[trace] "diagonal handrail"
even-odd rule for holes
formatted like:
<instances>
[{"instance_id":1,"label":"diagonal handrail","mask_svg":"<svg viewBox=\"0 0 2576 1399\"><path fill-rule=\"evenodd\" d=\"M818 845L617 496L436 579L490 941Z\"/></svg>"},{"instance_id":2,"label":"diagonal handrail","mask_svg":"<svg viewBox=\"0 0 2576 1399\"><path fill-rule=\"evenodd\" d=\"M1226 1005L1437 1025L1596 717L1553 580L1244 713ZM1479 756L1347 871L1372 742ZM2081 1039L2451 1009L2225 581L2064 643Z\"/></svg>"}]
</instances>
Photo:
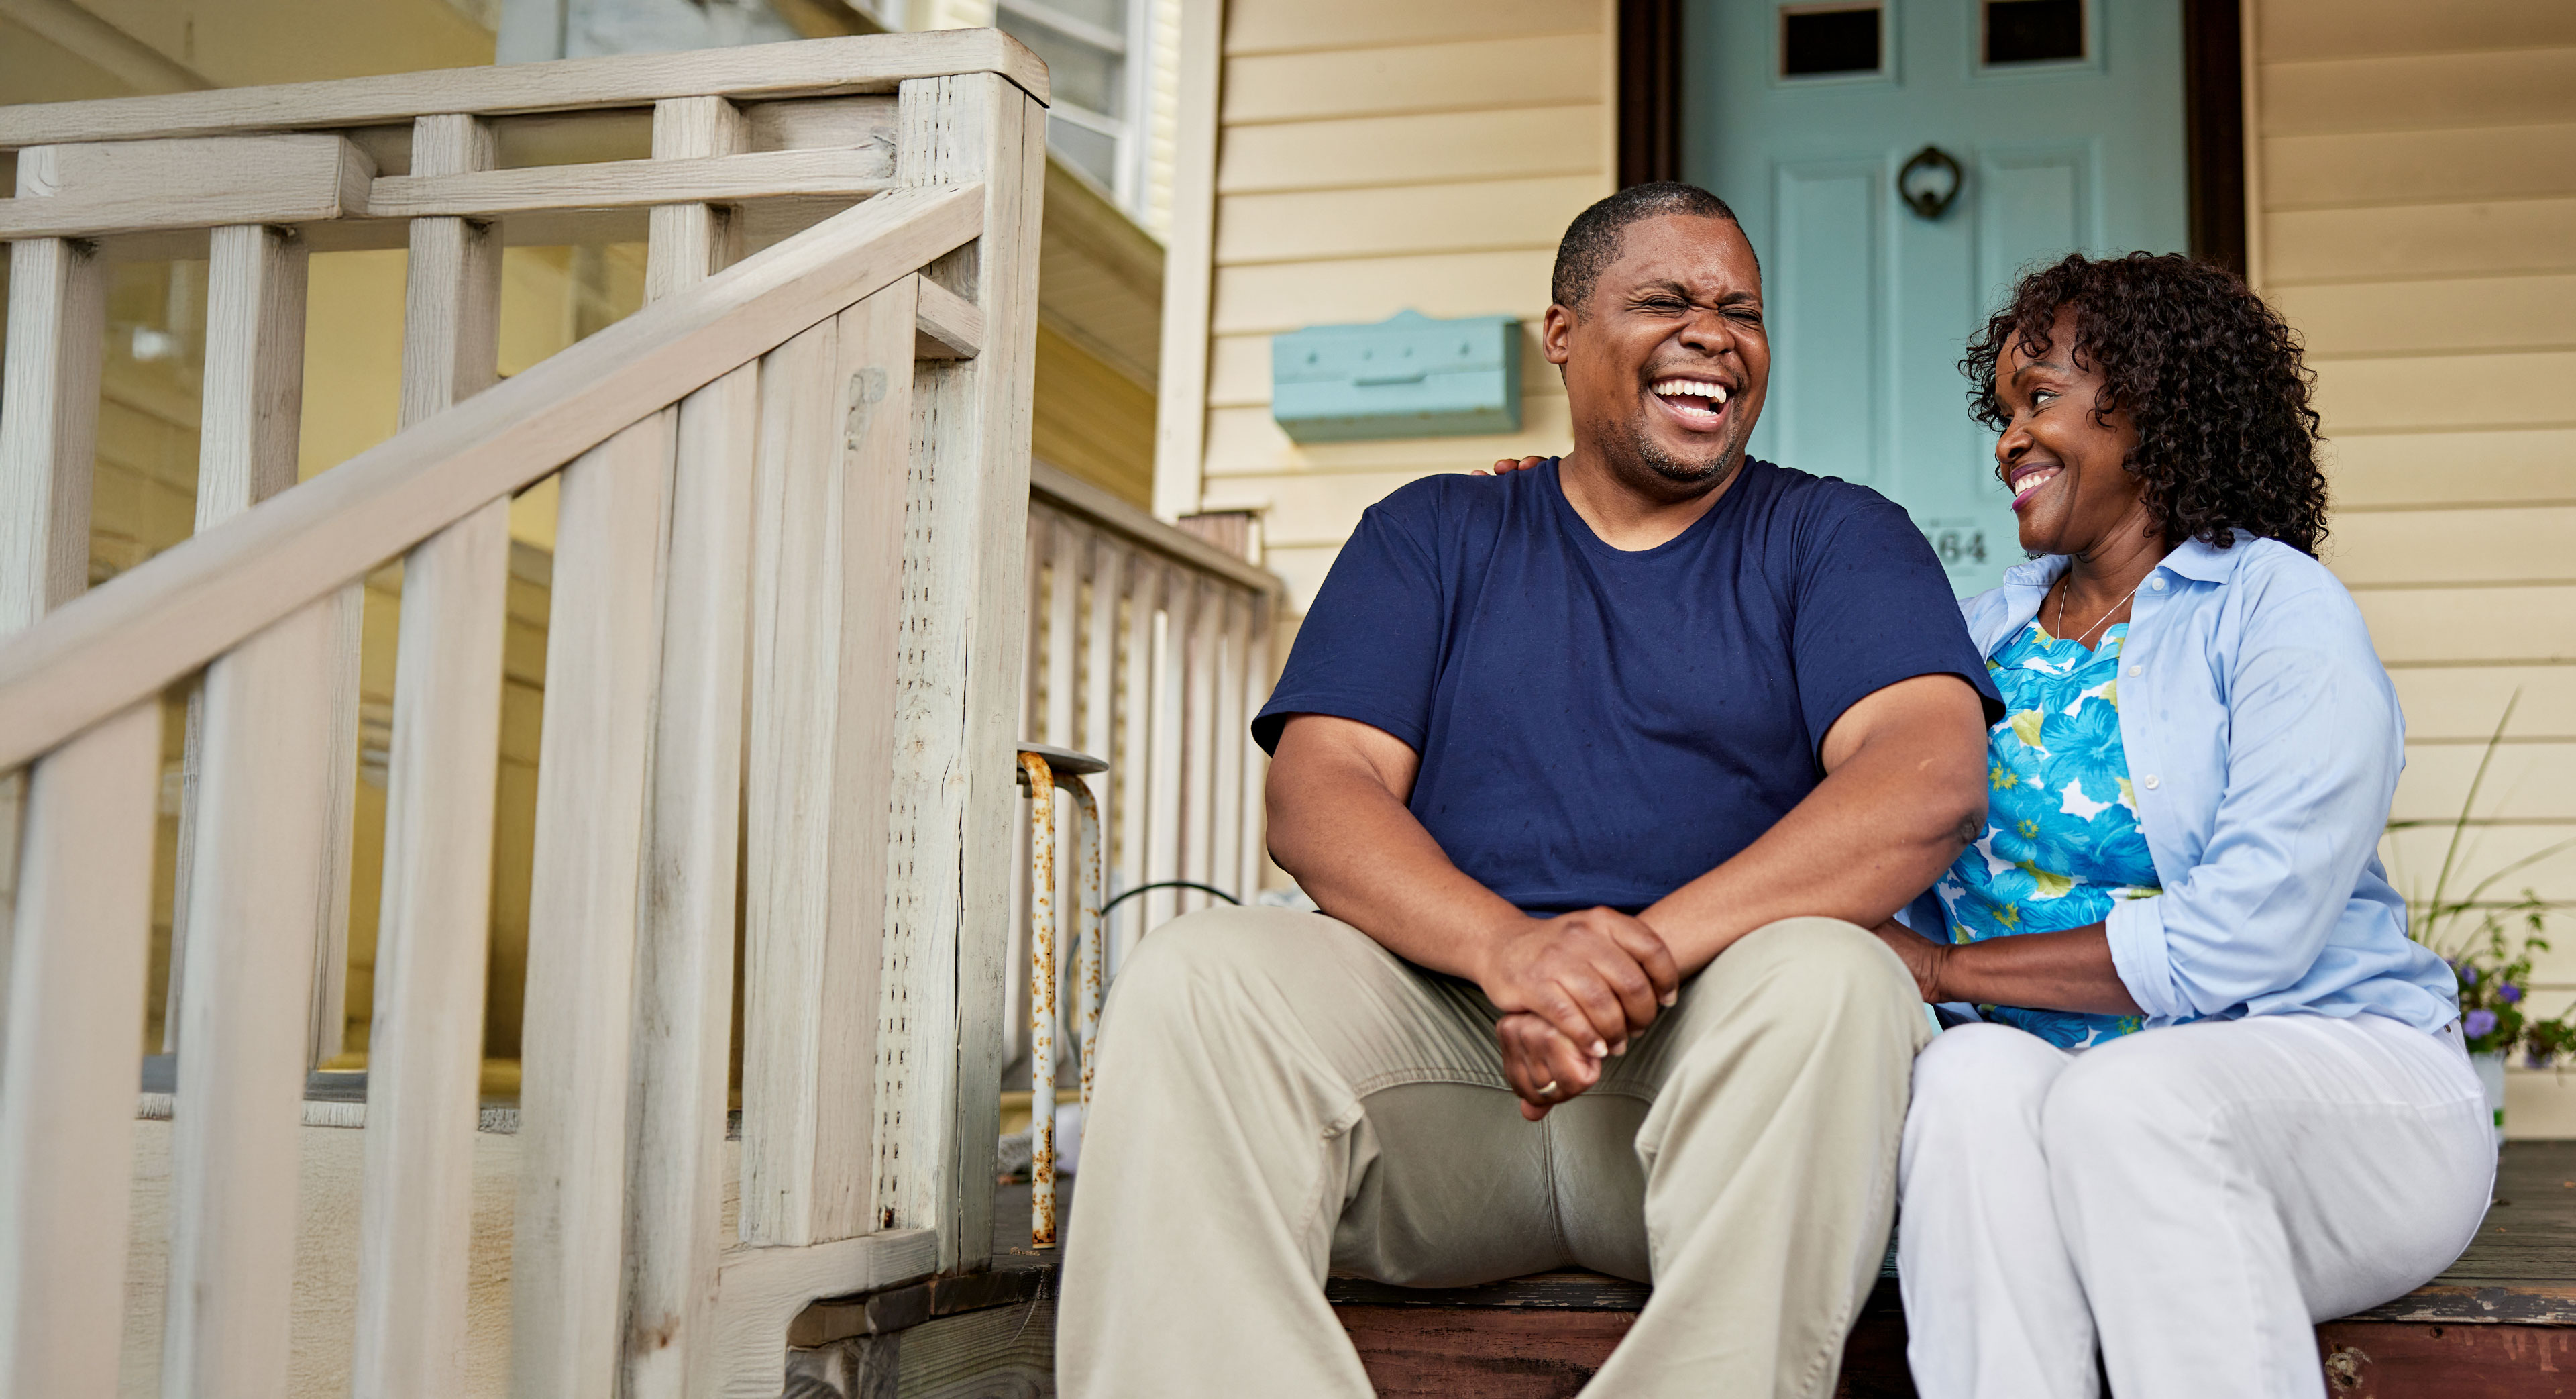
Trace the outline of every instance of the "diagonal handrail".
<instances>
[{"instance_id":1,"label":"diagonal handrail","mask_svg":"<svg viewBox=\"0 0 2576 1399\"><path fill-rule=\"evenodd\" d=\"M93 590L0 646L0 770L14 768L187 675L250 636L484 505L536 481L617 433L978 236L984 201L980 185L904 189L869 200L638 313Z\"/></svg>"}]
</instances>

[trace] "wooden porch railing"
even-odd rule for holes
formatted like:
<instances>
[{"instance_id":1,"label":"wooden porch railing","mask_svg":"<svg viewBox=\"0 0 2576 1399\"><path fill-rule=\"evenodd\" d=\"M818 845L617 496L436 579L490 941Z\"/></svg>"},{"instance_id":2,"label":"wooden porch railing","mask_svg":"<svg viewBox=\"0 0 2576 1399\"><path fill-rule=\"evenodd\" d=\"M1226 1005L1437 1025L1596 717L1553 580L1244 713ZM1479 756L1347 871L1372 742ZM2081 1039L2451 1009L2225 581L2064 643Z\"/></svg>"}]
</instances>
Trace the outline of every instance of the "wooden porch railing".
<instances>
[{"instance_id":1,"label":"wooden porch railing","mask_svg":"<svg viewBox=\"0 0 2576 1399\"><path fill-rule=\"evenodd\" d=\"M67 1397L115 1391L163 691L202 673L193 731L163 1393L280 1393L288 1367L301 1089L343 914L355 685L352 592L369 569L400 558L403 595L365 1144L353 1392L441 1399L460 1392L510 494L559 471L513 1238L511 1392L524 1396L778 1394L785 1321L809 1300L981 1261L988 1243L1016 792L1013 783L1045 74L1029 53L991 31L897 36L0 110L0 149L18 150L19 197L0 203L13 271L0 440L0 671L0 755L16 837L0 1077L0 1394ZM197 536L83 596L105 259L212 257ZM294 486L305 252L385 244L409 246L402 432L305 484ZM495 385L500 243L650 238L647 309ZM719 1238L737 879L746 908L739 1242ZM572 133L649 123L652 160L541 165Z\"/></svg>"},{"instance_id":2,"label":"wooden porch railing","mask_svg":"<svg viewBox=\"0 0 2576 1399\"><path fill-rule=\"evenodd\" d=\"M1159 521L1098 488L1041 463L1033 467L1029 523L1029 638L1022 707L1024 737L1106 759L1110 771L1088 778L1109 826L1104 835L1108 898L1151 884L1185 881L1219 889L1248 904L1260 889L1263 854L1262 776L1266 757L1249 737L1249 719L1270 692L1275 630L1285 591L1277 576ZM1205 893L1159 889L1127 901L1113 913L1108 962L1115 969L1142 934L1179 913L1215 902ZM1015 981L1012 1024L1025 1052L1027 987ZM1017 889L1014 927L1025 929L1028 889ZM1057 849L1072 850L1069 827Z\"/></svg>"}]
</instances>

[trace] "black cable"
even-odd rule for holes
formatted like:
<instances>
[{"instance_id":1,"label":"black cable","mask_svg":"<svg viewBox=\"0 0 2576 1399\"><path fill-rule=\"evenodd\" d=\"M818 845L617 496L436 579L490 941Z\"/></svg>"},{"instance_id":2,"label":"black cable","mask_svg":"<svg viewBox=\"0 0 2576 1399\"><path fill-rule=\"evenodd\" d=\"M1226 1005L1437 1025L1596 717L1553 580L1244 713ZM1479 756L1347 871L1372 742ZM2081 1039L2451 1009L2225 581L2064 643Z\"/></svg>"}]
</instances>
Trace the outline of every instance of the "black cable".
<instances>
[{"instance_id":1,"label":"black cable","mask_svg":"<svg viewBox=\"0 0 2576 1399\"><path fill-rule=\"evenodd\" d=\"M1241 906L1240 900L1222 890L1206 884L1183 880L1172 880L1144 884L1121 893L1104 904L1100 911L1104 921L1108 911L1127 899L1143 893L1165 889L1189 889L1209 894L1222 899L1230 905Z\"/></svg>"}]
</instances>

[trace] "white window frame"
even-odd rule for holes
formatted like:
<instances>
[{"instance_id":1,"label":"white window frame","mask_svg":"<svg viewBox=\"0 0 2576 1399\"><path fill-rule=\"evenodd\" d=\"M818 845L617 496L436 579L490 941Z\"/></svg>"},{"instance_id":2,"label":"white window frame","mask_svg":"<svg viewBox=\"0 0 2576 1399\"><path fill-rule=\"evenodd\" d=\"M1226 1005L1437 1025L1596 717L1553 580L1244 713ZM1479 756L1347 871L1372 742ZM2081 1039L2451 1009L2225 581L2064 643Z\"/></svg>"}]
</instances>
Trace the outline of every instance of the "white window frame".
<instances>
[{"instance_id":1,"label":"white window frame","mask_svg":"<svg viewBox=\"0 0 2576 1399\"><path fill-rule=\"evenodd\" d=\"M1058 95L1050 104L1048 117L1110 137L1116 149L1110 193L1121 207L1140 219L1149 188L1150 107L1153 95L1151 52L1153 0L1127 0L1123 34L1065 14L1043 0L997 0L997 16L1027 22L1115 56L1119 63L1119 88L1125 117L1119 118L1074 105Z\"/></svg>"}]
</instances>

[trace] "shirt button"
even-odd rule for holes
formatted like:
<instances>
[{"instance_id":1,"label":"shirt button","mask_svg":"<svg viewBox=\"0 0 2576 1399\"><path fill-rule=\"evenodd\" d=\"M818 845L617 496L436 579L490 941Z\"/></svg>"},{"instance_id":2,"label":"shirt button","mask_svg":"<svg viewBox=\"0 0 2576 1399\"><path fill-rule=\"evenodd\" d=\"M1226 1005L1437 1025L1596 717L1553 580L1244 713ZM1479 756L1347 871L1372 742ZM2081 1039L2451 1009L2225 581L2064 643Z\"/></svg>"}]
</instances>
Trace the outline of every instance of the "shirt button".
<instances>
[{"instance_id":1,"label":"shirt button","mask_svg":"<svg viewBox=\"0 0 2576 1399\"><path fill-rule=\"evenodd\" d=\"M2159 593L2166 590L2166 581L2161 577L2157 577L2150 580L2149 585L2150 590Z\"/></svg>"},{"instance_id":2,"label":"shirt button","mask_svg":"<svg viewBox=\"0 0 2576 1399\"><path fill-rule=\"evenodd\" d=\"M2142 665L2132 663L2127 670L2127 674L2133 677L2141 675L2143 669Z\"/></svg>"},{"instance_id":3,"label":"shirt button","mask_svg":"<svg viewBox=\"0 0 2576 1399\"><path fill-rule=\"evenodd\" d=\"M2156 775L2150 774L2143 778L2142 785L2149 790L2156 790L2160 785L2160 780Z\"/></svg>"}]
</instances>

